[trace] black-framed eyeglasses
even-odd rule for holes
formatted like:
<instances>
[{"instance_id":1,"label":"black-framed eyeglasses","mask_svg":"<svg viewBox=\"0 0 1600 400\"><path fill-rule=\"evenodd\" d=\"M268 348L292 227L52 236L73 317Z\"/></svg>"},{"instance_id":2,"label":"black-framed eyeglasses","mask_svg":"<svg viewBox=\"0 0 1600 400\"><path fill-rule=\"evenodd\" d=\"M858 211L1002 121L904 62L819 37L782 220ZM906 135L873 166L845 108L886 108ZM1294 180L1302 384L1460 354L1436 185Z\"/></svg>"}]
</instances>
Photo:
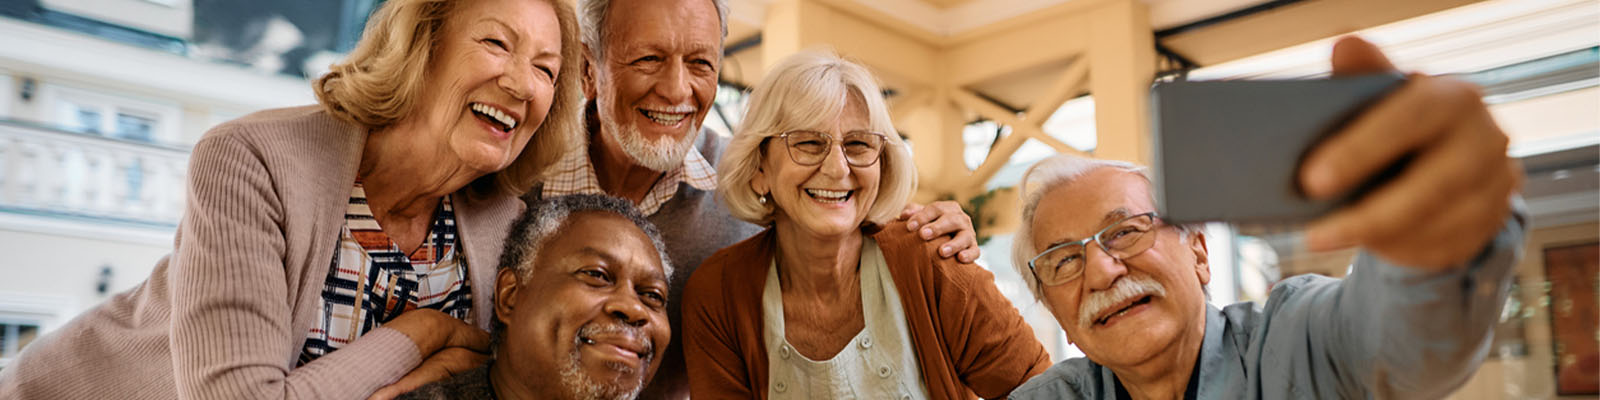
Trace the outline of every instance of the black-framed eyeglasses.
<instances>
[{"instance_id":1,"label":"black-framed eyeglasses","mask_svg":"<svg viewBox=\"0 0 1600 400\"><path fill-rule=\"evenodd\" d=\"M775 136L783 140L789 156L795 163L806 166L818 165L824 161L835 145L840 147L848 164L855 167L866 167L876 164L888 142L886 136L880 133L865 131L852 131L844 133L838 141L831 134L805 130L794 130Z\"/></svg>"},{"instance_id":2,"label":"black-framed eyeglasses","mask_svg":"<svg viewBox=\"0 0 1600 400\"><path fill-rule=\"evenodd\" d=\"M1107 254L1119 260L1135 256L1151 248L1156 236L1150 233L1159 225L1159 219L1154 211L1127 217L1105 227L1090 237L1073 242L1057 244L1043 251L1028 262L1029 267L1036 279L1044 285L1053 286L1064 284L1076 279L1082 275L1086 264L1087 246L1090 242L1094 242Z\"/></svg>"}]
</instances>

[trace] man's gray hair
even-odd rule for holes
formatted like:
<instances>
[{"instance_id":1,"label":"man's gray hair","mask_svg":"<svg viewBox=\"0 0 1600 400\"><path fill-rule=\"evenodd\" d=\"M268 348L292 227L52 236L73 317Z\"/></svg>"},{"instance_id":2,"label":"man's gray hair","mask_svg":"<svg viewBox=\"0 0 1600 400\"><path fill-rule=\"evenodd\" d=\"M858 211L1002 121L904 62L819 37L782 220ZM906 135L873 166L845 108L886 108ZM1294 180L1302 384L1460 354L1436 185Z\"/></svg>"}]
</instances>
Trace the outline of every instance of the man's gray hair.
<instances>
[{"instance_id":1,"label":"man's gray hair","mask_svg":"<svg viewBox=\"0 0 1600 400\"><path fill-rule=\"evenodd\" d=\"M1042 301L1042 286L1028 266L1028 262L1043 250L1033 247L1032 226L1036 210L1044 194L1054 188L1070 184L1091 171L1103 168L1138 174L1148 183L1152 181L1150 169L1143 166L1123 161L1095 159L1067 154L1059 154L1038 162L1029 168L1024 174L1017 188L1019 198L1022 202L1021 223L1013 239L1012 264L1036 299ZM1192 231L1193 227L1178 225L1177 228L1182 232ZM1152 190L1151 204L1156 204ZM1048 308L1049 302L1040 301Z\"/></svg>"},{"instance_id":2,"label":"man's gray hair","mask_svg":"<svg viewBox=\"0 0 1600 400\"><path fill-rule=\"evenodd\" d=\"M581 42L588 47L597 61L604 59L604 49L603 44L608 32L605 28L610 11L612 0L579 0L581 4L578 17L581 30ZM728 23L729 7L726 0L710 0L718 14L721 30L721 36L724 41L728 34Z\"/></svg>"},{"instance_id":3,"label":"man's gray hair","mask_svg":"<svg viewBox=\"0 0 1600 400\"><path fill-rule=\"evenodd\" d=\"M579 194L544 198L531 202L527 210L514 222L506 241L501 257L499 269L516 268L518 279L524 279L530 273L537 258L546 243L575 213L590 212L608 213L624 217L642 230L655 248L666 276L671 276L674 269L658 230L629 201L610 196L591 194Z\"/></svg>"}]
</instances>

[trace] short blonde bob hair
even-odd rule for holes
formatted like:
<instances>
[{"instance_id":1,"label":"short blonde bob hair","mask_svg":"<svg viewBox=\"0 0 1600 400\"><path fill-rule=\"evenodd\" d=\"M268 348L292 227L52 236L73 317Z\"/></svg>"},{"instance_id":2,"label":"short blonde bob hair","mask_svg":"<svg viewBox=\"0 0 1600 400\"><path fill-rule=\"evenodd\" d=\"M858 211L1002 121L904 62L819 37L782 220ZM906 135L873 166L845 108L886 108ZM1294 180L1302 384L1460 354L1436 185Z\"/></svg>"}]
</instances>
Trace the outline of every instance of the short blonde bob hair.
<instances>
[{"instance_id":1,"label":"short blonde bob hair","mask_svg":"<svg viewBox=\"0 0 1600 400\"><path fill-rule=\"evenodd\" d=\"M330 72L313 81L313 90L323 108L339 119L362 126L370 131L384 129L416 110L426 73L445 23L463 0L387 0L370 18L361 39L344 61L330 66ZM562 62L550 109L528 145L506 169L490 175L495 184L514 193L526 192L540 177L542 173L565 153L580 148L585 140L580 112L582 105L582 47L578 25L572 4L564 0L540 0L552 6L560 26Z\"/></svg>"},{"instance_id":2,"label":"short blonde bob hair","mask_svg":"<svg viewBox=\"0 0 1600 400\"><path fill-rule=\"evenodd\" d=\"M718 192L732 215L743 220L766 226L774 222L774 204L760 202L760 196L750 186L765 157L786 155L768 155L763 146L767 139L795 129L814 129L825 125L838 115L847 102L848 96L855 96L865 104L871 130L886 135L887 142L879 163L882 172L877 197L868 212L867 223L882 224L898 216L916 187L916 170L910 152L893 126L880 88L872 74L864 67L830 52L808 51L789 56L776 65L752 92L748 112L719 163Z\"/></svg>"}]
</instances>

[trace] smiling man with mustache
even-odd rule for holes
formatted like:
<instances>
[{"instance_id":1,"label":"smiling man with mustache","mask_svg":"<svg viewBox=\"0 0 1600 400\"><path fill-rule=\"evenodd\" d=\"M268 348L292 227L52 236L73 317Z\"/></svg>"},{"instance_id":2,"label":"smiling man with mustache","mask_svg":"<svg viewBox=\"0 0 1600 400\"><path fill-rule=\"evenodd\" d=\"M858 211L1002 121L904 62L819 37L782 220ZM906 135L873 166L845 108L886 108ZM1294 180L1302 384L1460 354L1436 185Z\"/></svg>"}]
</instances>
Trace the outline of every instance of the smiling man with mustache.
<instances>
[{"instance_id":1,"label":"smiling man with mustache","mask_svg":"<svg viewBox=\"0 0 1600 400\"><path fill-rule=\"evenodd\" d=\"M1205 287L1211 276L1205 234L1193 228L1169 223L1157 214L1148 169L1128 163L1061 155L1040 162L1025 172L1018 190L1023 202L1022 225L1014 242L1013 265L1086 357L1064 360L1011 392L1012 399L1177 399L1441 398L1463 385L1486 356L1521 248L1528 218L1515 199L1523 170L1506 152L1508 139L1493 121L1476 87L1463 81L1412 74L1408 82L1310 150L1298 171L1300 189L1315 199L1343 195L1402 157L1415 156L1391 179L1308 226L1305 245L1312 252L1358 246L1361 251L1343 280L1307 274L1276 282L1265 304L1241 303L1217 307L1207 303ZM1394 67L1374 45L1353 37L1339 40L1331 54L1334 76L1394 71ZM1215 154L1219 157L1245 157L1249 154Z\"/></svg>"},{"instance_id":2,"label":"smiling man with mustache","mask_svg":"<svg viewBox=\"0 0 1600 400\"><path fill-rule=\"evenodd\" d=\"M425 386L401 398L418 399L635 399L656 371L671 336L666 314L668 278L673 270L656 229L627 200L599 195L573 195L545 198L533 204L513 226L502 257L495 290L494 357L487 366L453 374L451 379Z\"/></svg>"}]
</instances>

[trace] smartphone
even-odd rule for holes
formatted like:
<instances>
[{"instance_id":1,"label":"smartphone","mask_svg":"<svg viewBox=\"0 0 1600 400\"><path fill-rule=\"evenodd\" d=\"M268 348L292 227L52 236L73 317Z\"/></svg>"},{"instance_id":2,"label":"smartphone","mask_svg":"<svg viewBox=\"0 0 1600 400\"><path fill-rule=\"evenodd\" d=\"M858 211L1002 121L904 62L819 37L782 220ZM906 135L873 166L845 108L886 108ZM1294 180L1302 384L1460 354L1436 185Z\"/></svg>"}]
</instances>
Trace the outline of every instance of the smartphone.
<instances>
[{"instance_id":1,"label":"smartphone","mask_svg":"<svg viewBox=\"0 0 1600 400\"><path fill-rule=\"evenodd\" d=\"M1342 198L1315 201L1305 197L1298 180L1299 166L1309 150L1375 102L1404 83L1405 77L1396 73L1361 76L1308 80L1252 80L1179 82L1161 83L1152 88L1153 171L1157 203L1163 218L1175 223L1220 221L1264 225L1291 225L1309 221L1357 198L1404 167L1401 161Z\"/></svg>"}]
</instances>

